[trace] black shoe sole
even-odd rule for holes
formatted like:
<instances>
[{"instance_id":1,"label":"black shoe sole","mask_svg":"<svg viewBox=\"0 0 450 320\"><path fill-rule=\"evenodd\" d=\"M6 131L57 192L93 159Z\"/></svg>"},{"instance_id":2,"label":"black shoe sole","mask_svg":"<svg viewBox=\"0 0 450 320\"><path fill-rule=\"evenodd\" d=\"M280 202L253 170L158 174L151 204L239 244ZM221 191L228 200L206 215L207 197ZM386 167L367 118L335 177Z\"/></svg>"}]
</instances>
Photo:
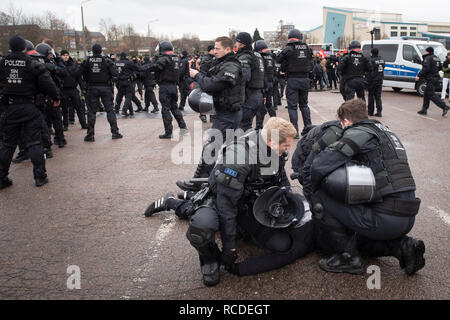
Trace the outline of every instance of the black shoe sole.
<instances>
[{"instance_id":1,"label":"black shoe sole","mask_svg":"<svg viewBox=\"0 0 450 320\"><path fill-rule=\"evenodd\" d=\"M46 177L46 179L39 182L35 181L35 183L36 187L40 187L48 183L48 179Z\"/></svg>"},{"instance_id":2,"label":"black shoe sole","mask_svg":"<svg viewBox=\"0 0 450 320\"><path fill-rule=\"evenodd\" d=\"M4 184L0 185L0 190L4 189L8 187L12 186L13 182L11 181L9 182L8 182Z\"/></svg>"},{"instance_id":3,"label":"black shoe sole","mask_svg":"<svg viewBox=\"0 0 450 320\"><path fill-rule=\"evenodd\" d=\"M361 268L353 269L335 269L328 266L326 262L328 261L325 259L323 259L319 261L319 267L323 270L327 272L338 273L344 273L355 274L359 275L365 273L365 269L364 266L359 267Z\"/></svg>"}]
</instances>

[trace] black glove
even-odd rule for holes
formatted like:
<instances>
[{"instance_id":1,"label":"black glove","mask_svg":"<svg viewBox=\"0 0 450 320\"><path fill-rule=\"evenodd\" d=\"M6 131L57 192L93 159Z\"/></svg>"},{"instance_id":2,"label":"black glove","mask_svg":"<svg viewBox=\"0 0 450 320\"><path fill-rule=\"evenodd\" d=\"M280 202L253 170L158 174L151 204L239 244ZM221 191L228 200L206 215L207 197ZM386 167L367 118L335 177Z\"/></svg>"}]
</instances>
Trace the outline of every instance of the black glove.
<instances>
[{"instance_id":1,"label":"black glove","mask_svg":"<svg viewBox=\"0 0 450 320\"><path fill-rule=\"evenodd\" d=\"M236 250L227 249L223 249L221 255L221 262L225 267L226 270L231 271L229 270L233 268L233 265L235 265L235 261L237 260L237 254Z\"/></svg>"}]
</instances>

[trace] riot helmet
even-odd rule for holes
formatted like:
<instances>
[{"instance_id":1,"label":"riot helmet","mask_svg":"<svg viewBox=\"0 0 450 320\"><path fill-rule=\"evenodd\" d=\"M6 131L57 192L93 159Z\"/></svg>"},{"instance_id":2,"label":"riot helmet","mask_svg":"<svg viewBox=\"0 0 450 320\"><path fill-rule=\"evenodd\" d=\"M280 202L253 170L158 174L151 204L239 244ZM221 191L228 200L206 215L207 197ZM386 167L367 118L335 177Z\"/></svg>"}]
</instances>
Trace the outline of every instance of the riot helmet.
<instances>
[{"instance_id":1,"label":"riot helmet","mask_svg":"<svg viewBox=\"0 0 450 320\"><path fill-rule=\"evenodd\" d=\"M39 43L35 48L35 49L41 56L46 58L47 57L50 55L53 55L53 49L48 44L44 43Z\"/></svg>"},{"instance_id":2,"label":"riot helmet","mask_svg":"<svg viewBox=\"0 0 450 320\"><path fill-rule=\"evenodd\" d=\"M361 44L358 40L354 40L350 42L349 46L349 50L353 50L357 49L355 50L361 49Z\"/></svg>"},{"instance_id":3,"label":"riot helmet","mask_svg":"<svg viewBox=\"0 0 450 320\"><path fill-rule=\"evenodd\" d=\"M198 113L205 114L212 111L214 103L213 101L213 97L211 95L204 92L198 87L194 89L193 89L188 98L188 102L191 109Z\"/></svg>"},{"instance_id":4,"label":"riot helmet","mask_svg":"<svg viewBox=\"0 0 450 320\"><path fill-rule=\"evenodd\" d=\"M263 40L257 40L254 45L254 50L261 53L262 52L266 53L266 52L270 53L270 49L268 47L265 41Z\"/></svg>"},{"instance_id":5,"label":"riot helmet","mask_svg":"<svg viewBox=\"0 0 450 320\"><path fill-rule=\"evenodd\" d=\"M292 29L288 34L288 43L302 42L303 40L303 35L301 31L297 29Z\"/></svg>"},{"instance_id":6,"label":"riot helmet","mask_svg":"<svg viewBox=\"0 0 450 320\"><path fill-rule=\"evenodd\" d=\"M160 54L170 51L173 51L173 45L168 41L160 41L157 48L158 49Z\"/></svg>"},{"instance_id":7,"label":"riot helmet","mask_svg":"<svg viewBox=\"0 0 450 320\"><path fill-rule=\"evenodd\" d=\"M336 200L348 204L360 204L372 202L376 196L376 181L371 168L353 163L347 163L329 174L323 181L323 185L326 192Z\"/></svg>"},{"instance_id":8,"label":"riot helmet","mask_svg":"<svg viewBox=\"0 0 450 320\"><path fill-rule=\"evenodd\" d=\"M266 227L279 229L297 225L302 219L306 211L309 210L309 205L305 204L300 195L289 192L285 187L273 186L262 193L256 200L253 206L253 215L258 222Z\"/></svg>"},{"instance_id":9,"label":"riot helmet","mask_svg":"<svg viewBox=\"0 0 450 320\"><path fill-rule=\"evenodd\" d=\"M29 51L34 50L34 44L29 40L25 40L26 44L26 51Z\"/></svg>"}]
</instances>

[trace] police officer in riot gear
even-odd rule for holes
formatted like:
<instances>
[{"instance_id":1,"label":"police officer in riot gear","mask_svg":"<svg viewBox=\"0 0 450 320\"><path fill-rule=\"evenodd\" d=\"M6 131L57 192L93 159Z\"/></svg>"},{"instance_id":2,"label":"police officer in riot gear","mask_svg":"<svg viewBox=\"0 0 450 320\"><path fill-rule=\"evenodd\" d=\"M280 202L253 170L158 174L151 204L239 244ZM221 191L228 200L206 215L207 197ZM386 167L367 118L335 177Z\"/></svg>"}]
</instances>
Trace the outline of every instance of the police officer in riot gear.
<instances>
[{"instance_id":1,"label":"police officer in riot gear","mask_svg":"<svg viewBox=\"0 0 450 320\"><path fill-rule=\"evenodd\" d=\"M307 133L311 124L311 116L308 104L308 94L310 87L309 73L311 72L313 64L313 55L312 51L309 47L303 40L303 35L298 29L292 29L288 35L288 43L277 58L277 61L282 64L282 70L287 73L287 84L286 95L288 106L289 117L291 122L298 131L298 115L297 106L299 106L302 114L303 123L304 127L301 133L303 135ZM295 136L298 140L299 135Z\"/></svg>"},{"instance_id":2,"label":"police officer in riot gear","mask_svg":"<svg viewBox=\"0 0 450 320\"><path fill-rule=\"evenodd\" d=\"M179 105L179 109L183 111L186 103L186 100L189 95L190 91L189 86L190 82L189 71L189 62L188 55L187 51L183 50L181 54L180 64L179 81L180 101Z\"/></svg>"},{"instance_id":3,"label":"police officer in riot gear","mask_svg":"<svg viewBox=\"0 0 450 320\"><path fill-rule=\"evenodd\" d=\"M416 81L418 81L422 79L426 81L426 88L424 94L423 104L422 109L418 111L418 114L426 115L431 101L433 101L439 108L443 109L442 116L446 116L450 107L446 105L444 101L436 94L436 87L439 85L440 77L439 73L442 69L442 64L439 57L435 56L433 47L428 47L424 56L423 57L422 69L417 76Z\"/></svg>"},{"instance_id":4,"label":"police officer in riot gear","mask_svg":"<svg viewBox=\"0 0 450 320\"><path fill-rule=\"evenodd\" d=\"M188 131L181 112L178 108L177 101L178 101L177 82L179 78L180 59L173 51L173 45L168 41L161 41L158 46L159 48L159 52L154 63L149 70L154 71L159 85L159 97L162 107L162 114L165 133L159 136L160 139L171 139L173 130L172 121L172 114L179 125L181 135L186 134Z\"/></svg>"},{"instance_id":5,"label":"police officer in riot gear","mask_svg":"<svg viewBox=\"0 0 450 320\"><path fill-rule=\"evenodd\" d=\"M38 90L42 90L52 99L52 103L56 108L61 101L56 87L45 66L37 61L30 58L26 53L26 41L21 37L17 35L9 40L11 52L0 63L0 85L3 89L3 103L7 106L1 116L0 128L3 132L3 142L0 146L0 189L10 186L12 182L8 177L9 169L14 152L20 137L24 139L25 146L33 164L33 172L36 186L42 186L48 182L46 171L44 154L41 139L42 121L41 114L34 104L34 99Z\"/></svg>"},{"instance_id":6,"label":"police officer in riot gear","mask_svg":"<svg viewBox=\"0 0 450 320\"><path fill-rule=\"evenodd\" d=\"M114 63L118 72L117 85L118 91L116 97L116 103L115 110L117 114L123 97L125 97L125 100L122 111L122 115L126 116L130 115L130 116L134 115L134 112L132 104L132 100L137 104L138 110L142 108L141 103L135 96L135 84L133 81L135 74L143 71L143 68L139 64L129 60L126 57L126 53L122 52L120 56L120 60Z\"/></svg>"},{"instance_id":7,"label":"police officer in riot gear","mask_svg":"<svg viewBox=\"0 0 450 320\"><path fill-rule=\"evenodd\" d=\"M154 89L156 85L154 72L153 72L149 70L152 62L150 61L150 57L145 55L144 60L144 68L146 69L143 73L143 80L145 91L145 105L144 112L148 112L149 110L150 102L153 106L153 111L152 109L151 113L157 113L159 110L158 103L155 96Z\"/></svg>"},{"instance_id":8,"label":"police officer in riot gear","mask_svg":"<svg viewBox=\"0 0 450 320\"><path fill-rule=\"evenodd\" d=\"M284 167L286 160L286 153L296 133L295 128L286 120L274 117L269 120L261 131L253 131L226 146L223 151L223 161L217 164L209 178L208 186L191 198L192 201L180 201L169 195L151 204L145 212L146 217L164 210L173 209L178 217L189 219L189 228L186 235L192 246L198 251L204 285L215 286L220 282L219 265L223 264L229 272L239 275L249 275L267 271L284 266L307 254L312 248L312 224L308 223L311 218L307 215L308 205L302 203L300 196L288 192L289 184ZM248 258L242 262L235 263L237 258L236 241L239 234L245 234L266 252L259 256ZM215 241L215 232L220 230L223 247L220 251ZM273 130L279 130L279 139L267 134Z\"/></svg>"},{"instance_id":9,"label":"police officer in riot gear","mask_svg":"<svg viewBox=\"0 0 450 320\"><path fill-rule=\"evenodd\" d=\"M89 56L81 65L83 78L87 84L87 99L89 100L88 107L88 129L84 141L91 142L95 141L94 134L95 134L94 130L96 119L96 113L98 112L100 103L100 97L107 114L107 118L110 125L112 135L112 139L119 139L123 137L119 132L116 116L114 111L113 98L113 90L112 83L119 76L113 62L109 58L102 56L102 46L96 43L92 48L93 56Z\"/></svg>"},{"instance_id":10,"label":"police officer in riot gear","mask_svg":"<svg viewBox=\"0 0 450 320\"><path fill-rule=\"evenodd\" d=\"M221 141L215 141L215 137L211 136L203 147L203 152L209 152L214 153L211 158L216 159L217 155L212 151L219 148L224 142L226 138L226 131L230 129L234 130L238 128L240 124L242 113L244 82L242 71L241 63L236 57L232 50L233 45L232 40L226 37L218 37L215 43L215 54L216 58L206 74L190 68L190 75L203 91L212 95L216 114L213 122L212 129L218 130L221 135ZM202 155L193 178L199 178L209 176L215 163L207 163ZM177 184L182 190L195 190L198 189L185 181L178 181Z\"/></svg>"},{"instance_id":11,"label":"police officer in riot gear","mask_svg":"<svg viewBox=\"0 0 450 320\"><path fill-rule=\"evenodd\" d=\"M268 47L264 40L259 40L255 42L255 51L261 54L264 60L264 97L265 103L257 114L256 119L256 129L261 129L263 126L264 117L267 112L271 118L277 116L272 102L273 98L274 66L274 61L271 50Z\"/></svg>"},{"instance_id":12,"label":"police officer in riot gear","mask_svg":"<svg viewBox=\"0 0 450 320\"><path fill-rule=\"evenodd\" d=\"M310 199L315 217L318 221L317 229L319 248L331 257L320 261L319 266L324 270L330 272L341 272L360 274L366 271L360 254L377 257L384 256L394 256L399 260L400 266L408 275L412 275L426 265L423 256L425 249L423 241L405 236L413 227L421 200L415 197L415 183L411 173L404 147L396 135L380 122L368 119L365 102L359 98L345 102L338 110L338 116L344 130L341 138L316 155L309 172L311 193L305 191L305 196Z\"/></svg>"},{"instance_id":13,"label":"police officer in riot gear","mask_svg":"<svg viewBox=\"0 0 450 320\"><path fill-rule=\"evenodd\" d=\"M345 94L346 100L350 100L354 98L355 92L358 98L365 100L365 84L364 77L365 73L369 73L372 72L372 67L368 59L362 54L361 49L361 43L356 40L352 40L349 45L349 51L347 55L343 57L341 61L338 66L338 71L342 74L343 80L345 83Z\"/></svg>"},{"instance_id":14,"label":"police officer in riot gear","mask_svg":"<svg viewBox=\"0 0 450 320\"><path fill-rule=\"evenodd\" d=\"M373 117L374 113L374 101L375 99L377 112L376 112L375 116L382 117L382 102L381 98L383 81L384 76L385 60L378 55L378 48L373 48L371 51L371 56L370 63L372 67L372 72L368 73L366 77L368 85L368 115Z\"/></svg>"},{"instance_id":15,"label":"police officer in riot gear","mask_svg":"<svg viewBox=\"0 0 450 320\"><path fill-rule=\"evenodd\" d=\"M241 128L245 131L249 130L252 126L253 119L257 113L263 106L264 74L264 62L262 56L258 53L253 51L251 46L252 42L252 38L248 32L241 32L236 36L235 49L237 49L236 56L242 64L242 68L245 85L245 101L242 108L243 110L241 124Z\"/></svg>"},{"instance_id":16,"label":"police officer in riot gear","mask_svg":"<svg viewBox=\"0 0 450 320\"><path fill-rule=\"evenodd\" d=\"M82 129L87 129L85 110L81 102L80 96L77 87L79 84L80 88L85 88L85 84L82 79L81 75L81 71L78 65L75 63L67 50L61 50L61 60L59 65L66 69L67 75L64 79L62 88L63 98L63 125L66 129L69 123L74 123L74 111L75 109Z\"/></svg>"},{"instance_id":17,"label":"police officer in riot gear","mask_svg":"<svg viewBox=\"0 0 450 320\"><path fill-rule=\"evenodd\" d=\"M215 50L214 45L209 45L207 48L207 54L201 57L199 64L199 71L204 73L206 74L214 62L215 60ZM200 114L200 118L203 123L207 123L207 119L205 114ZM210 115L210 122L213 122L213 118L215 117L215 113L214 108Z\"/></svg>"},{"instance_id":18,"label":"police officer in riot gear","mask_svg":"<svg viewBox=\"0 0 450 320\"><path fill-rule=\"evenodd\" d=\"M58 89L60 97L62 94L63 79L67 76L67 72L65 69L58 66L56 64L53 57L53 50L47 43L41 43L36 46L36 50L41 56L44 61L44 63L50 73L51 76ZM56 107L52 104L51 99L44 98L45 100L45 111L47 123L49 128L53 125L55 133L54 143L59 147L62 148L67 144L64 134L64 129L62 119L62 114L60 106Z\"/></svg>"}]
</instances>

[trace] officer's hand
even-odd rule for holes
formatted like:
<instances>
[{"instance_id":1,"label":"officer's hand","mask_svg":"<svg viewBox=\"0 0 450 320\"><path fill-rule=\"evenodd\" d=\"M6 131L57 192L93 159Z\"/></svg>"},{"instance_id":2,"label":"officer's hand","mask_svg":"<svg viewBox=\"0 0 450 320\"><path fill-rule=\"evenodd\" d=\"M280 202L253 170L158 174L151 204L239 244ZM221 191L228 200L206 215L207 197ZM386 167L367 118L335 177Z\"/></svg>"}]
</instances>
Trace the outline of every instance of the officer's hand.
<instances>
[{"instance_id":1,"label":"officer's hand","mask_svg":"<svg viewBox=\"0 0 450 320\"><path fill-rule=\"evenodd\" d=\"M236 249L223 249L222 253L221 254L221 261L222 263L228 271L232 267L234 263L237 259L237 253Z\"/></svg>"},{"instance_id":2,"label":"officer's hand","mask_svg":"<svg viewBox=\"0 0 450 320\"><path fill-rule=\"evenodd\" d=\"M53 100L53 105L54 107L58 107L60 104L60 100L55 100L54 102Z\"/></svg>"},{"instance_id":3,"label":"officer's hand","mask_svg":"<svg viewBox=\"0 0 450 320\"><path fill-rule=\"evenodd\" d=\"M420 79L420 78L416 76L415 80L417 83Z\"/></svg>"},{"instance_id":4,"label":"officer's hand","mask_svg":"<svg viewBox=\"0 0 450 320\"><path fill-rule=\"evenodd\" d=\"M190 77L194 78L194 77L200 72L194 69L190 68L189 71Z\"/></svg>"}]
</instances>

